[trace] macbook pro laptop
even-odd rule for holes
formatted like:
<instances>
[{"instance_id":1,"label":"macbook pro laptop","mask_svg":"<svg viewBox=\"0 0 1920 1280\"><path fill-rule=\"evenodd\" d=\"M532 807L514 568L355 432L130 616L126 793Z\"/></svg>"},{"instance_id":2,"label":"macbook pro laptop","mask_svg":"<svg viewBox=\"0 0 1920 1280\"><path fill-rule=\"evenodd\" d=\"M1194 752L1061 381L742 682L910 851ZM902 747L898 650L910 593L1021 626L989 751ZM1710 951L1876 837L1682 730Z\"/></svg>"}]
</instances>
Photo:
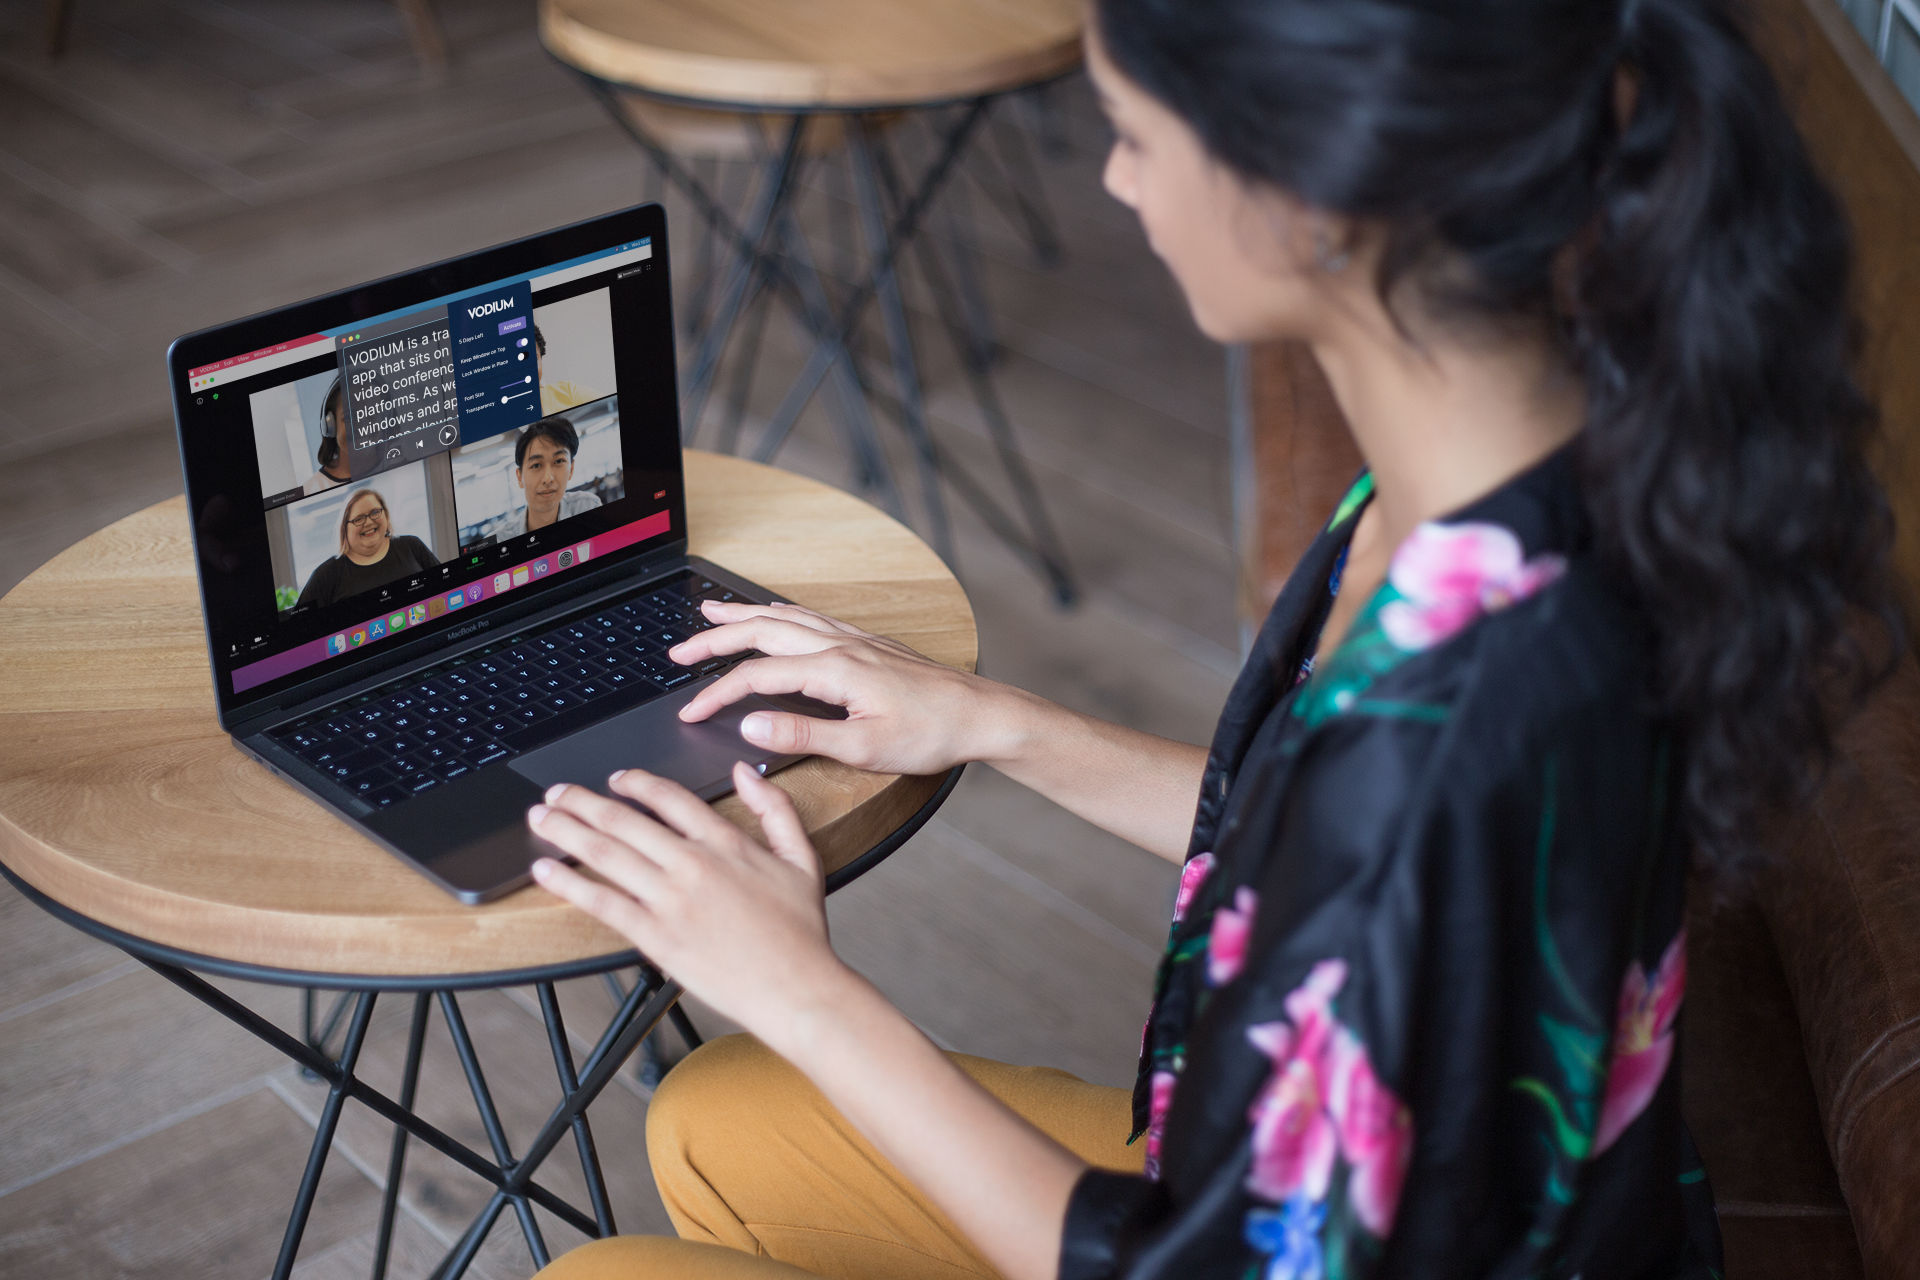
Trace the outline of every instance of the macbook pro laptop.
<instances>
[{"instance_id":1,"label":"macbook pro laptop","mask_svg":"<svg viewBox=\"0 0 1920 1280\"><path fill-rule=\"evenodd\" d=\"M775 594L689 555L665 216L658 204L626 210L185 336L171 344L169 368L220 720L243 750L464 901L481 902L527 883L532 860L552 850L528 831L523 814L556 781L604 787L612 769L638 766L676 779L707 799L728 792L735 761L766 771L792 761L741 740L739 719L767 701L752 697L700 726L680 723L675 712L739 657L680 668L664 652L703 626L702 600L775 601Z\"/></svg>"}]
</instances>

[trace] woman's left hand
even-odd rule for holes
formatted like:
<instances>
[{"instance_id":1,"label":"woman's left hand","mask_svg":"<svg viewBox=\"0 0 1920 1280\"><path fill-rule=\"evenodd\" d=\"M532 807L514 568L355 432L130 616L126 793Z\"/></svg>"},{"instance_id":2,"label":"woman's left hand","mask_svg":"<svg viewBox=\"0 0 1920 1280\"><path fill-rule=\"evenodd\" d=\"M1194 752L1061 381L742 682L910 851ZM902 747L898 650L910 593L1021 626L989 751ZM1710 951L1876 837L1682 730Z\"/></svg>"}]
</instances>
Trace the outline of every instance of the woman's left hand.
<instances>
[{"instance_id":1,"label":"woman's left hand","mask_svg":"<svg viewBox=\"0 0 1920 1280\"><path fill-rule=\"evenodd\" d=\"M622 771L609 780L612 791L648 808L655 817L581 786L557 785L528 813L531 830L606 879L603 884L550 857L534 864L536 882L625 935L656 965L723 1015L768 1039L772 1024L821 999L844 969L828 942L821 866L789 797L742 763L733 772L738 795L759 820L772 850L764 848L680 784L637 770Z\"/></svg>"}]
</instances>

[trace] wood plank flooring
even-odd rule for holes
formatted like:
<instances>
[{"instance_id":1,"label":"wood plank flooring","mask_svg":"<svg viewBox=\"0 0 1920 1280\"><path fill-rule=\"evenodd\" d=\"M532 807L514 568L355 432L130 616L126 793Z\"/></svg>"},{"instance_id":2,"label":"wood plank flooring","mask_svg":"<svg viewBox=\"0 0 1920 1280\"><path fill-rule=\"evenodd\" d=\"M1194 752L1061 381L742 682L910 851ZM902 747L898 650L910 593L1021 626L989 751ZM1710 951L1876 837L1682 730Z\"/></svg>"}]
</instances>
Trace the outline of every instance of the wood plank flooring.
<instances>
[{"instance_id":1,"label":"wood plank flooring","mask_svg":"<svg viewBox=\"0 0 1920 1280\"><path fill-rule=\"evenodd\" d=\"M180 491L162 355L175 334L636 202L659 192L636 152L536 42L531 0L450 0L440 5L454 60L444 80L426 83L387 0L76 0L70 54L50 65L38 53L39 0L0 4L0 544L0 591L101 524ZM995 377L1085 592L1074 610L1054 609L1033 574L955 503L956 562L981 620L983 670L1097 715L1204 742L1236 664L1224 374L1130 215L1099 190L1105 135L1083 82L1055 89L1049 126L1066 144L1039 164L1066 256L1049 267L971 177L959 185L972 219L935 221L939 235L969 242L1002 350ZM269 1273L324 1091L274 1054L124 956L0 889L0 1277L260 1279ZM1175 870L984 769L972 770L938 818L884 866L830 902L836 945L944 1046L1127 1083ZM363 1109L348 1107L296 1274L320 1280L368 1275L390 1132ZM525 1143L555 1096L551 1059L531 992L473 994L462 1001L512 1142ZM942 447L1005 493L987 431L923 281L909 269L906 283L933 430ZM422 1278L486 1197L483 1183L414 1144L390 1275ZM645 1090L626 1073L591 1113L622 1230L669 1230L645 1163ZM485 1147L466 1084L436 1013L419 1105L453 1135ZM845 287L846 181L830 164L809 174L801 212L832 288ZM743 409L747 441L756 439L807 352L800 335L774 320ZM845 486L854 480L830 418L815 405L778 461ZM363 1064L371 1081L392 1088L404 1053L408 998L384 998ZM495 1227L471 1275L516 1280L534 1267L510 1215ZM589 1041L613 1006L602 986L583 979L562 990L572 1032ZM222 981L221 988L281 1026L298 1024L297 992ZM668 196L683 302L698 245L684 201ZM893 139L909 168L930 143L912 120ZM569 1148L547 1166L555 1188L580 1193ZM888 429L889 455L911 494L910 454ZM715 441L728 397L717 390L700 441ZM1004 106L1005 127L1033 129L1030 103ZM730 165L718 177L736 200L749 175ZM556 1250L580 1238L543 1217ZM728 1029L695 1005L703 1030Z\"/></svg>"}]
</instances>

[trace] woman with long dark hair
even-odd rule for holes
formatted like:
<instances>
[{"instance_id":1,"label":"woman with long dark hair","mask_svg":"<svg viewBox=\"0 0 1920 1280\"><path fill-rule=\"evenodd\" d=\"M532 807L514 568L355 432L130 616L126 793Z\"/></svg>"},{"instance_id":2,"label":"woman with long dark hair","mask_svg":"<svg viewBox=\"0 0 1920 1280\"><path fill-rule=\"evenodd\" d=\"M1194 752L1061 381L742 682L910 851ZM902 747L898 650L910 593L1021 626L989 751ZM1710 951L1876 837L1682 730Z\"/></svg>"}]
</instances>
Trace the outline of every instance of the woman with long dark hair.
<instances>
[{"instance_id":1,"label":"woman with long dark hair","mask_svg":"<svg viewBox=\"0 0 1920 1280\"><path fill-rule=\"evenodd\" d=\"M1202 330L1221 341L1305 340L1325 371L1368 464L1268 617L1207 753L1087 719L800 609L719 604L676 660L761 650L688 705L694 720L753 690L802 692L849 708L842 723L757 712L742 729L755 742L921 775L982 759L1104 827L1185 864L1132 1093L939 1052L829 949L816 860L784 795L743 769L736 781L771 854L670 783L628 771L611 784L654 816L576 787L555 788L529 821L607 883L545 860L538 880L622 931L670 974L754 1033L698 1050L663 1083L648 1124L654 1173L683 1240L594 1244L555 1267L556 1277L624 1274L1028 1277L1705 1276L1717 1273L1712 1197L1681 1120L1675 1045L1685 986L1684 898L1690 857L1737 867L1818 778L1834 732L1902 641L1887 572L1890 515L1862 454L1873 417L1851 377L1847 229L1726 0L1096 0L1088 63L1117 135L1106 178L1181 283Z\"/></svg>"}]
</instances>

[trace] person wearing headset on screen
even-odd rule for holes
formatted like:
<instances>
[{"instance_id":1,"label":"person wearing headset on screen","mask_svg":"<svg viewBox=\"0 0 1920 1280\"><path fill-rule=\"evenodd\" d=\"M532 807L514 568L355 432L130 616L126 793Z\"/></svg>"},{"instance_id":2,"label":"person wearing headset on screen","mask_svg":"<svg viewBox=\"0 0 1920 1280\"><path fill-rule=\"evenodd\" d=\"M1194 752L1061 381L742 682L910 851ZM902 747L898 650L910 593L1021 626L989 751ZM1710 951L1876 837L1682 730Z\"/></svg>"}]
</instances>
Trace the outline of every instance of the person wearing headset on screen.
<instances>
[{"instance_id":1,"label":"person wearing headset on screen","mask_svg":"<svg viewBox=\"0 0 1920 1280\"><path fill-rule=\"evenodd\" d=\"M569 381L548 382L544 373L544 358L547 346L544 336L536 323L534 330L537 375L540 387L541 411L543 415L552 415L564 409L576 406L596 398Z\"/></svg>"},{"instance_id":2,"label":"person wearing headset on screen","mask_svg":"<svg viewBox=\"0 0 1920 1280\"><path fill-rule=\"evenodd\" d=\"M410 535L395 536L391 530L388 504L380 493L369 488L353 493L342 509L339 530L340 554L322 563L310 576L295 606L331 604L439 565L439 559L421 539Z\"/></svg>"},{"instance_id":3,"label":"person wearing headset on screen","mask_svg":"<svg viewBox=\"0 0 1920 1280\"><path fill-rule=\"evenodd\" d=\"M561 417L547 417L529 426L519 437L515 446L515 482L525 493L526 505L507 516L506 522L493 534L496 541L503 542L600 506L600 498L588 492L567 492L579 448L579 437L571 422Z\"/></svg>"},{"instance_id":4,"label":"person wearing headset on screen","mask_svg":"<svg viewBox=\"0 0 1920 1280\"><path fill-rule=\"evenodd\" d=\"M346 483L351 479L347 459L346 422L342 401L341 380L336 376L327 393L322 405L322 421L326 432L316 453L318 468L303 484L303 493L309 495L319 493Z\"/></svg>"}]
</instances>

